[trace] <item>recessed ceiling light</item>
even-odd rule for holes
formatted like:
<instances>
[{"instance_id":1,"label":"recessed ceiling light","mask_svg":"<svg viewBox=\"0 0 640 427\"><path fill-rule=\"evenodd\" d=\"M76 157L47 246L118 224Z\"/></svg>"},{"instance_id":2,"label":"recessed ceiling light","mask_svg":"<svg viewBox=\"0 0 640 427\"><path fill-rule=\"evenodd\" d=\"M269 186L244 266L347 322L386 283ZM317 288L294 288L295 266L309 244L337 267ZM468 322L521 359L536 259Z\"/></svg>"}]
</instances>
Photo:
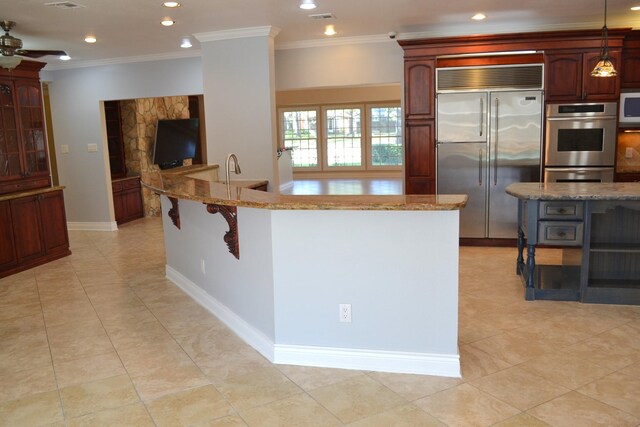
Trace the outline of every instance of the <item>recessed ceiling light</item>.
<instances>
[{"instance_id":1,"label":"recessed ceiling light","mask_svg":"<svg viewBox=\"0 0 640 427\"><path fill-rule=\"evenodd\" d=\"M162 20L161 23L163 26L167 26L167 27L171 26L175 24L175 21L170 18L167 17Z\"/></svg>"},{"instance_id":2,"label":"recessed ceiling light","mask_svg":"<svg viewBox=\"0 0 640 427\"><path fill-rule=\"evenodd\" d=\"M324 34L328 36L332 36L336 34L337 34L334 25L327 25L325 28Z\"/></svg>"},{"instance_id":3,"label":"recessed ceiling light","mask_svg":"<svg viewBox=\"0 0 640 427\"><path fill-rule=\"evenodd\" d=\"M470 19L477 20L484 20L486 17L487 16L482 13L477 13Z\"/></svg>"},{"instance_id":4,"label":"recessed ceiling light","mask_svg":"<svg viewBox=\"0 0 640 427\"><path fill-rule=\"evenodd\" d=\"M67 61L71 59L72 58L68 55L61 55L59 58L60 60Z\"/></svg>"},{"instance_id":5,"label":"recessed ceiling light","mask_svg":"<svg viewBox=\"0 0 640 427\"><path fill-rule=\"evenodd\" d=\"M299 7L306 10L314 9L317 7L314 1L315 0L301 0Z\"/></svg>"},{"instance_id":6,"label":"recessed ceiling light","mask_svg":"<svg viewBox=\"0 0 640 427\"><path fill-rule=\"evenodd\" d=\"M192 46L192 44L189 38L186 38L182 39L180 46L182 48L191 48Z\"/></svg>"},{"instance_id":7,"label":"recessed ceiling light","mask_svg":"<svg viewBox=\"0 0 640 427\"><path fill-rule=\"evenodd\" d=\"M164 3L163 1L163 6L169 8L176 8L181 6L181 4L179 2L175 1L165 1Z\"/></svg>"},{"instance_id":8,"label":"recessed ceiling light","mask_svg":"<svg viewBox=\"0 0 640 427\"><path fill-rule=\"evenodd\" d=\"M91 43L89 44L96 43L97 40L95 36L91 35L87 35L84 40L87 43Z\"/></svg>"},{"instance_id":9,"label":"recessed ceiling light","mask_svg":"<svg viewBox=\"0 0 640 427\"><path fill-rule=\"evenodd\" d=\"M640 6L632 6L630 9L633 11L640 11Z\"/></svg>"}]
</instances>

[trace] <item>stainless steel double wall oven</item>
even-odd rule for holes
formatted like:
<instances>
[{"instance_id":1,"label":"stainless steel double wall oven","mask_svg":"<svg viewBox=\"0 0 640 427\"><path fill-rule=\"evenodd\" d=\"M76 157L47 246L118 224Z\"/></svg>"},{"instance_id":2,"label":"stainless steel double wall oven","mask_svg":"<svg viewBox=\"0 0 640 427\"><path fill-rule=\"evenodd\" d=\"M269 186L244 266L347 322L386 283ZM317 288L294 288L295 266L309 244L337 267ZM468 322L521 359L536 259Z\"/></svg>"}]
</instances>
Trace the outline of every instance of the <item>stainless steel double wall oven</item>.
<instances>
[{"instance_id":1,"label":"stainless steel double wall oven","mask_svg":"<svg viewBox=\"0 0 640 427\"><path fill-rule=\"evenodd\" d=\"M616 121L617 105L614 101L603 103L557 104L548 104L546 110L545 161L545 182L613 182L614 176L614 165L616 153Z\"/></svg>"}]
</instances>

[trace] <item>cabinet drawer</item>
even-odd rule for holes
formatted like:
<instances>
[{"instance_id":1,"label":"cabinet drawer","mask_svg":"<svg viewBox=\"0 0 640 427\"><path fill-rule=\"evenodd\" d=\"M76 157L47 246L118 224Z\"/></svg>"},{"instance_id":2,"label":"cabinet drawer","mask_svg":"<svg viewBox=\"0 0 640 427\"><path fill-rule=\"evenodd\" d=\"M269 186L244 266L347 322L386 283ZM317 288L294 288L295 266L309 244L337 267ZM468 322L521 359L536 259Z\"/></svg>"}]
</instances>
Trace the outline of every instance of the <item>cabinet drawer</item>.
<instances>
[{"instance_id":1,"label":"cabinet drawer","mask_svg":"<svg viewBox=\"0 0 640 427\"><path fill-rule=\"evenodd\" d=\"M550 245L571 246L578 246L582 245L583 239L583 222L553 221L540 221L538 229L538 243Z\"/></svg>"},{"instance_id":2,"label":"cabinet drawer","mask_svg":"<svg viewBox=\"0 0 640 427\"><path fill-rule=\"evenodd\" d=\"M539 205L539 219L565 219L570 220L575 219L579 220L583 219L583 203L579 201L541 201Z\"/></svg>"}]
</instances>

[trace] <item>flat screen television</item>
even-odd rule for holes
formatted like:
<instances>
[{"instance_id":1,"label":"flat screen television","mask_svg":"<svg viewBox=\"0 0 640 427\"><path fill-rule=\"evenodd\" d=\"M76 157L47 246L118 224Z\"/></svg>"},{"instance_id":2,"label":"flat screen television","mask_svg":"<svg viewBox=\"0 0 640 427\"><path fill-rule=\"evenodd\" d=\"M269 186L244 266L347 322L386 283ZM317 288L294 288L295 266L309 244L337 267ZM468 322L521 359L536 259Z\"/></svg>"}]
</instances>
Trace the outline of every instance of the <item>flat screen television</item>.
<instances>
[{"instance_id":1,"label":"flat screen television","mask_svg":"<svg viewBox=\"0 0 640 427\"><path fill-rule=\"evenodd\" d=\"M162 169L167 169L182 166L183 160L195 157L196 149L199 136L199 120L196 118L188 119L160 119L157 123L155 141L153 153L153 164L157 164Z\"/></svg>"}]
</instances>

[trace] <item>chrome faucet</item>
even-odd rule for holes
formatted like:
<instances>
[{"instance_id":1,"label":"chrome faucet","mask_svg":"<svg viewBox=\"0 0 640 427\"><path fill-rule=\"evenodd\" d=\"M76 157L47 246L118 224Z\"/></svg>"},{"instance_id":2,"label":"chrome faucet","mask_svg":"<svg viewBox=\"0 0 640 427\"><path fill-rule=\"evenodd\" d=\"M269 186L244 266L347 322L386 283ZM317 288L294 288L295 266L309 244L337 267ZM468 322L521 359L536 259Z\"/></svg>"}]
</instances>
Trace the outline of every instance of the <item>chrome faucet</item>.
<instances>
[{"instance_id":1,"label":"chrome faucet","mask_svg":"<svg viewBox=\"0 0 640 427\"><path fill-rule=\"evenodd\" d=\"M241 172L237 157L234 153L230 153L227 157L226 162L226 179L227 193L230 194L230 162L232 158L234 161L234 173L236 174L240 174Z\"/></svg>"}]
</instances>

